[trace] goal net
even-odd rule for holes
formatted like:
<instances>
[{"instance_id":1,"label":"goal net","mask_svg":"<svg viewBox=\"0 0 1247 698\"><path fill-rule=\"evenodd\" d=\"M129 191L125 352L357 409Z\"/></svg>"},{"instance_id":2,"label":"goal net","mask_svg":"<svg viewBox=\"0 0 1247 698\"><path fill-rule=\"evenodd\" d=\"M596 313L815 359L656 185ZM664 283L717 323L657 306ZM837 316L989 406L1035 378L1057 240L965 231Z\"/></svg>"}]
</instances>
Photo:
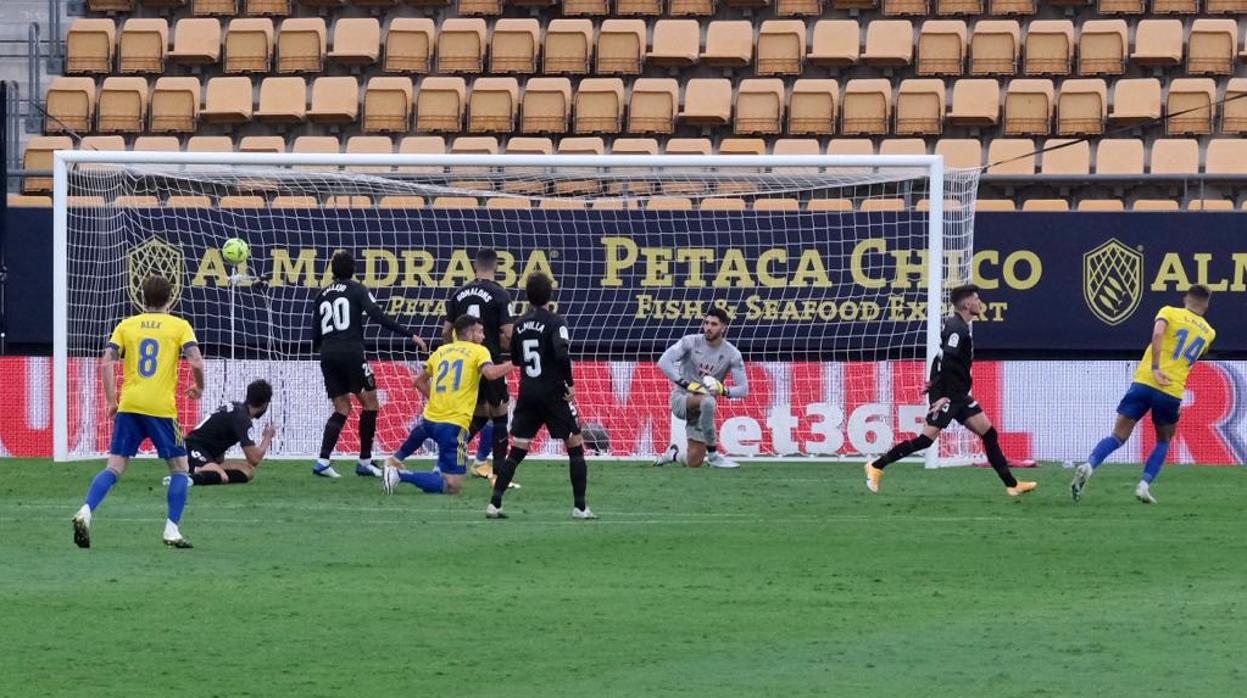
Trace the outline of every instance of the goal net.
<instances>
[{"instance_id":1,"label":"goal net","mask_svg":"<svg viewBox=\"0 0 1247 698\"><path fill-rule=\"evenodd\" d=\"M446 297L474 276L470 258L481 247L499 251L498 281L512 293L516 316L525 311L523 279L538 270L556 279L555 308L567 318L572 334L579 407L591 451L623 457L648 457L683 439L683 425L668 412L670 385L655 364L661 352L684 335L697 332L708 307L723 307L731 318L728 337L746 357L750 391L720 408L720 447L733 456L812 456L853 458L881 452L922 428L928 363L938 349L939 321L951 286L971 278L976 171L945 170L939 157L727 156L451 156L74 153L58 154L56 185L56 457L94 457L106 452L111 434L95 364L115 323L139 310L137 288L145 276L158 273L174 280L175 313L191 321L207 359L207 391L199 403L180 398L181 422L190 426L230 400L241 400L248 382L263 377L274 385L275 456L313 456L330 408L311 341L312 299L329 278L328 261L338 248L354 253L358 276L388 313L432 342L440 334ZM406 339L370 324L365 335L382 402L375 452L397 448L423 405L412 384L423 359ZM973 461L974 442L952 431L926 459L930 466ZM227 265L219 248L233 236L249 242L251 258L243 265ZM355 413L338 446L343 458L355 455ZM535 447L552 454L558 443Z\"/></svg>"}]
</instances>

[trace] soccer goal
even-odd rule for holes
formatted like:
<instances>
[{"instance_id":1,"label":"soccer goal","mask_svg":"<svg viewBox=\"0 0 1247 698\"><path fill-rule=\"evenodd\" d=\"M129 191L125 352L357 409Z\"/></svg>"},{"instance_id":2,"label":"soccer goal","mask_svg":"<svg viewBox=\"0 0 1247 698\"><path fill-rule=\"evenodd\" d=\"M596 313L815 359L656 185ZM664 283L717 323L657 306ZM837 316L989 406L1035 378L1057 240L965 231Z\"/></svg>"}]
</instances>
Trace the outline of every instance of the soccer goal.
<instances>
[{"instance_id":1,"label":"soccer goal","mask_svg":"<svg viewBox=\"0 0 1247 698\"><path fill-rule=\"evenodd\" d=\"M150 273L174 280L175 312L192 322L208 360L208 388L201 402L181 401L182 419L188 426L228 400L240 400L247 382L262 376L274 384L275 456L309 456L315 451L329 406L311 342L312 298L328 278L328 260L338 248L354 252L360 279L387 312L431 340L441 332L444 299L474 275L470 256L481 247L495 248L501 259L496 279L512 292L516 316L524 311L523 278L537 270L556 280L555 302L572 329L579 406L591 450L635 459L659 452L682 432L668 411L669 384L654 364L660 353L683 335L696 332L708 307L722 306L732 318L728 338L744 352L750 378L750 395L721 407L720 446L733 455L853 458L881 452L921 428L927 367L937 351L941 316L950 286L970 279L977 171L947 170L939 156L761 156L309 154L175 153L61 151L54 158L55 265L54 443L57 460L101 456L108 448L109 428L95 363L115 322L139 311L137 285ZM377 452L397 447L422 406L411 381L422 364L410 343L370 325L367 338L382 400ZM970 462L973 443L952 433L926 456L930 466ZM226 264L219 248L235 236L249 243L250 259L236 266ZM338 448L349 455L355 430L350 424Z\"/></svg>"}]
</instances>

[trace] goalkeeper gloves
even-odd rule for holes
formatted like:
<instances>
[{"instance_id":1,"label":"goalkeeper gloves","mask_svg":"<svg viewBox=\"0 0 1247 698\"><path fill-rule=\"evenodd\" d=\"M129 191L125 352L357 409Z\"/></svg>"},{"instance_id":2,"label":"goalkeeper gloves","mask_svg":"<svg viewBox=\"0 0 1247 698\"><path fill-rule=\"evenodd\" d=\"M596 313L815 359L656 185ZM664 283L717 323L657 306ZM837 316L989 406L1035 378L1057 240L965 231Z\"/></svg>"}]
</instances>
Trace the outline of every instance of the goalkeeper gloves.
<instances>
[{"instance_id":1,"label":"goalkeeper gloves","mask_svg":"<svg viewBox=\"0 0 1247 698\"><path fill-rule=\"evenodd\" d=\"M713 395L720 396L725 395L727 391L725 387L721 382L711 375L702 376L701 385L706 392Z\"/></svg>"}]
</instances>

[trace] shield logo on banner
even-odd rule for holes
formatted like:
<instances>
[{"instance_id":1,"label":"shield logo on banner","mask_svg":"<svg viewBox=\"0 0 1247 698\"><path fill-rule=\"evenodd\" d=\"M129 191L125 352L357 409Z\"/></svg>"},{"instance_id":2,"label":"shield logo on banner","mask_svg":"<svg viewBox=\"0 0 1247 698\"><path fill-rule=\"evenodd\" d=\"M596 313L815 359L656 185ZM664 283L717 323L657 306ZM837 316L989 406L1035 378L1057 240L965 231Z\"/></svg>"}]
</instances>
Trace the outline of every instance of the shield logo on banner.
<instances>
[{"instance_id":1,"label":"shield logo on banner","mask_svg":"<svg viewBox=\"0 0 1247 698\"><path fill-rule=\"evenodd\" d=\"M135 306L141 311L145 309L142 299L141 289L144 279L153 274L164 276L171 281L172 288L171 305L176 305L180 297L183 276L184 258L180 249L154 236L132 248L127 255L130 297Z\"/></svg>"},{"instance_id":2,"label":"shield logo on banner","mask_svg":"<svg viewBox=\"0 0 1247 698\"><path fill-rule=\"evenodd\" d=\"M1083 265L1083 283L1084 299L1093 314L1107 324L1116 325L1128 319L1138 307L1142 296L1143 266L1143 254L1113 238L1084 254Z\"/></svg>"}]
</instances>

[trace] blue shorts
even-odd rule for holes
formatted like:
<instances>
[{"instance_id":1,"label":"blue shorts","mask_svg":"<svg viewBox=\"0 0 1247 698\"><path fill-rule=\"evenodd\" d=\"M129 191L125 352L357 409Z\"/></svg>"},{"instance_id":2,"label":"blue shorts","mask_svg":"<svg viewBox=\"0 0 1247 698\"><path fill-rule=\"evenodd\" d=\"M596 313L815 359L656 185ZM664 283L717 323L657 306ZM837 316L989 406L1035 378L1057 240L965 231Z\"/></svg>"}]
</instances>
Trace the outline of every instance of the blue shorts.
<instances>
[{"instance_id":1,"label":"blue shorts","mask_svg":"<svg viewBox=\"0 0 1247 698\"><path fill-rule=\"evenodd\" d=\"M159 457L166 460L187 455L181 428L176 418L158 417L133 413L120 412L115 415L113 437L109 453L116 456L129 457L136 455L144 440L150 439L155 447Z\"/></svg>"},{"instance_id":2,"label":"blue shorts","mask_svg":"<svg viewBox=\"0 0 1247 698\"><path fill-rule=\"evenodd\" d=\"M419 444L430 438L434 440L438 446L437 469L444 474L453 475L466 475L467 453L466 430L456 424L433 422L422 419L413 427L407 443Z\"/></svg>"},{"instance_id":3,"label":"blue shorts","mask_svg":"<svg viewBox=\"0 0 1247 698\"><path fill-rule=\"evenodd\" d=\"M1178 424L1182 400L1152 387L1137 382L1132 384L1119 404L1117 413L1138 422L1150 410L1153 423L1158 426L1164 426Z\"/></svg>"}]
</instances>

